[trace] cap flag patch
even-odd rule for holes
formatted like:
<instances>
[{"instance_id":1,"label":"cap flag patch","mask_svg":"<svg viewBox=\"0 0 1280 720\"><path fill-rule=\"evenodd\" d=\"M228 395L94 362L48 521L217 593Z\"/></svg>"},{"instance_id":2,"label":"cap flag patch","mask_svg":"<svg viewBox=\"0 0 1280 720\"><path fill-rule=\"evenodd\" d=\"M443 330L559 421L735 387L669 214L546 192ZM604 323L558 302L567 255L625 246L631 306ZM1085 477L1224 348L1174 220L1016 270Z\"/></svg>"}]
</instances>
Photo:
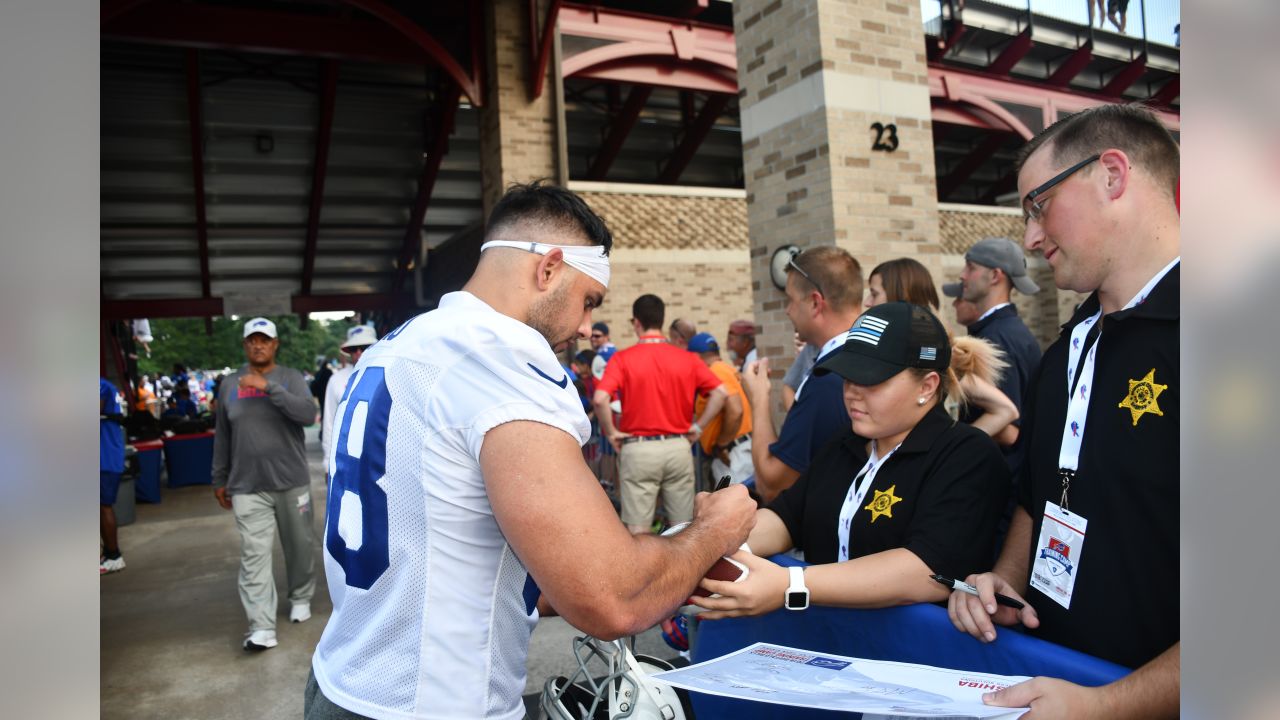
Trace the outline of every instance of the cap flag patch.
<instances>
[{"instance_id":1,"label":"cap flag patch","mask_svg":"<svg viewBox=\"0 0 1280 720\"><path fill-rule=\"evenodd\" d=\"M881 337L889 322L877 317L864 315L854 323L848 334L848 340L857 340L877 347Z\"/></svg>"}]
</instances>

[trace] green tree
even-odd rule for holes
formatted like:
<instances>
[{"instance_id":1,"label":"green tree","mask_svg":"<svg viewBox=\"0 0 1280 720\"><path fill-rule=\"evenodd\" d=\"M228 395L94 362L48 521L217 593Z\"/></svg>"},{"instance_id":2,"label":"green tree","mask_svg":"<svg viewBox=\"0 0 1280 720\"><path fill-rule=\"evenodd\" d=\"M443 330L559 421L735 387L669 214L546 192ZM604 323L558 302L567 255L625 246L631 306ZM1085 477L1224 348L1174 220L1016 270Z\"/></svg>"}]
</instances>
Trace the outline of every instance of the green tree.
<instances>
[{"instance_id":1,"label":"green tree","mask_svg":"<svg viewBox=\"0 0 1280 720\"><path fill-rule=\"evenodd\" d=\"M176 362L188 368L205 369L239 368L245 361L242 343L244 321L219 317L213 319L213 335L206 334L204 320L199 318L157 319L150 321L154 340L151 344L151 357L139 357L139 372L151 375L170 374ZM316 358L322 356L331 360L337 357L350 323L345 321L310 321L306 329L301 329L296 316L278 316L269 318L276 323L280 344L276 360L278 364L313 373L317 367Z\"/></svg>"}]
</instances>

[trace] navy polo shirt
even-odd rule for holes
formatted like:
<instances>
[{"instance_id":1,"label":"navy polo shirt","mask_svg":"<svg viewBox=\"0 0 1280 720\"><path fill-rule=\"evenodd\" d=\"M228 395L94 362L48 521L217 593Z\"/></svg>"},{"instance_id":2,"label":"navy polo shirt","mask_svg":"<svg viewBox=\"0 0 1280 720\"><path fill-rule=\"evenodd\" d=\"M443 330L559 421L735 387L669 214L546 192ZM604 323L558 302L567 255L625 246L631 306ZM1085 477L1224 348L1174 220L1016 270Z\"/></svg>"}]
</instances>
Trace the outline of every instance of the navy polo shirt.
<instances>
[{"instance_id":1,"label":"navy polo shirt","mask_svg":"<svg viewBox=\"0 0 1280 720\"><path fill-rule=\"evenodd\" d=\"M1019 316L1015 306L1009 304L996 310L987 317L968 326L969 334L992 343L1004 352L1009 366L1003 373L998 387L1014 403L1023 417L1026 412L1025 401L1033 377L1038 369L1041 359L1040 347L1034 336ZM1021 437L1014 445L1003 449L1007 461L1016 478L1022 462L1024 444ZM971 407L963 409L960 418L963 422L970 423L982 414L981 409ZM1022 427L1022 417L1013 424Z\"/></svg>"},{"instance_id":2,"label":"navy polo shirt","mask_svg":"<svg viewBox=\"0 0 1280 720\"><path fill-rule=\"evenodd\" d=\"M770 453L795 471L802 473L807 470L815 454L835 435L851 427L851 421L843 399L843 380L838 374L830 373L821 376L811 376L804 382L802 392L787 414L777 440L769 446Z\"/></svg>"}]
</instances>

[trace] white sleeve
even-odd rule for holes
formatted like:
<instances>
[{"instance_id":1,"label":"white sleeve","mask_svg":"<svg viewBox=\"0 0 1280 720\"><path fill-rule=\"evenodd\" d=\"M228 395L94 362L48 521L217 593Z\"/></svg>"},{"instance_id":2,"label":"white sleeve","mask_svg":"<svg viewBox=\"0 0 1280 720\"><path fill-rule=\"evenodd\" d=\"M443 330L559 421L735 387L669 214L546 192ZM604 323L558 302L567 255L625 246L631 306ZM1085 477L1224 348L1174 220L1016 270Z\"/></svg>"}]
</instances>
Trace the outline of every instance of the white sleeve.
<instances>
[{"instance_id":1,"label":"white sleeve","mask_svg":"<svg viewBox=\"0 0 1280 720\"><path fill-rule=\"evenodd\" d=\"M337 406L340 402L343 389L338 385L346 383L335 382L338 378L331 377L329 382L326 386L322 418L322 444L327 471L327 465L334 439L333 436L334 422Z\"/></svg>"},{"instance_id":2,"label":"white sleeve","mask_svg":"<svg viewBox=\"0 0 1280 720\"><path fill-rule=\"evenodd\" d=\"M461 424L469 454L478 461L485 434L498 425L516 421L534 421L558 428L569 434L581 447L590 437L590 426L574 385L568 381L567 374L547 348L537 354L514 348L508 350L506 363L483 363L477 358L469 358L453 368L450 373L458 373L459 377L441 381L458 383L468 389L466 401L469 406Z\"/></svg>"}]
</instances>

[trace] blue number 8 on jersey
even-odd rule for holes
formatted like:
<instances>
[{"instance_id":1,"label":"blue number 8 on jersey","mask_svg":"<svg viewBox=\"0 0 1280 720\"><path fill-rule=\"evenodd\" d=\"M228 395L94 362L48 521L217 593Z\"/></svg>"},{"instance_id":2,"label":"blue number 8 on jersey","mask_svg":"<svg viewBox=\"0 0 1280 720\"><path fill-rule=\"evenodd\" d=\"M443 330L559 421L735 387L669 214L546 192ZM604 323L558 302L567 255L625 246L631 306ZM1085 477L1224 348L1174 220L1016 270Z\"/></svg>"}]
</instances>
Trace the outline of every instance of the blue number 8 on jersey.
<instances>
[{"instance_id":1,"label":"blue number 8 on jersey","mask_svg":"<svg viewBox=\"0 0 1280 720\"><path fill-rule=\"evenodd\" d=\"M386 385L383 367L366 367L345 390L346 398L334 454L334 468L327 501L326 550L344 570L346 585L368 590L389 567L387 494L378 483L385 475L387 429L392 400Z\"/></svg>"}]
</instances>

